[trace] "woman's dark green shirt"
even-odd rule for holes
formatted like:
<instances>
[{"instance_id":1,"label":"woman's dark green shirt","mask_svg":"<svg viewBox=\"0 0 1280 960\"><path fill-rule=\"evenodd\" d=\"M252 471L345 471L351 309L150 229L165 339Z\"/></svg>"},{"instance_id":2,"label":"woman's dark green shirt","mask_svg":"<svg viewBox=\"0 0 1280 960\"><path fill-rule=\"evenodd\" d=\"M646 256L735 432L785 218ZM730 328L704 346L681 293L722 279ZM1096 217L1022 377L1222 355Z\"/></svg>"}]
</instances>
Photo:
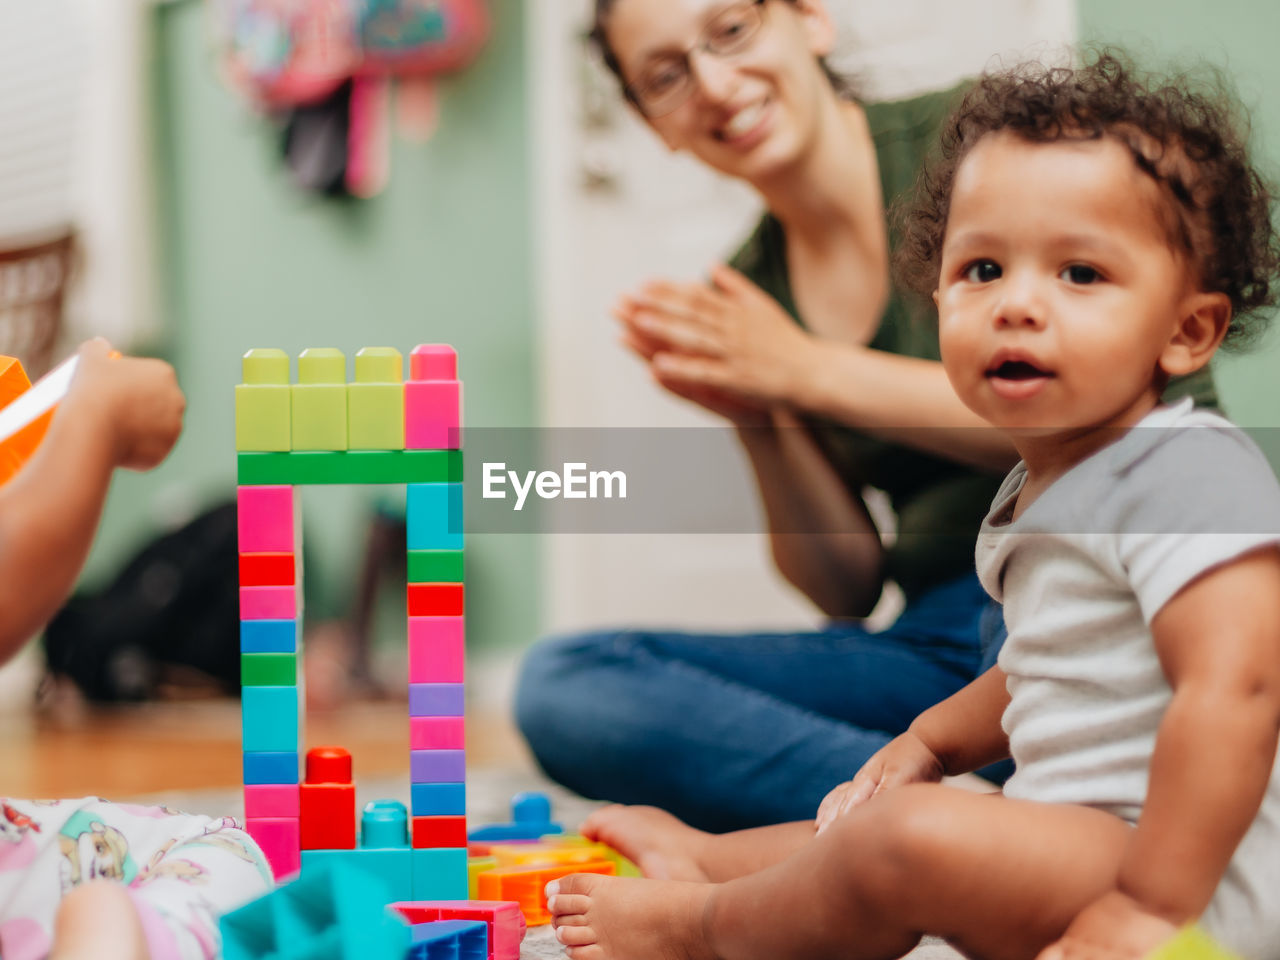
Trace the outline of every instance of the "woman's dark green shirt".
<instances>
[{"instance_id":1,"label":"woman's dark green shirt","mask_svg":"<svg viewBox=\"0 0 1280 960\"><path fill-rule=\"evenodd\" d=\"M886 576L902 586L908 600L942 582L974 571L974 542L1002 477L900 444L892 443L826 419L812 418L809 422L815 438L849 490L858 497L867 485L886 492L897 515L897 536L886 552ZM886 211L911 190L921 165L935 146L944 120L964 87L905 100L867 105L865 109L875 145ZM939 360L936 315L931 306L893 290L870 348L900 355L931 360ZM776 299L802 327L790 284L783 226L768 213L733 259L733 265ZM1193 376L1173 381L1165 393L1166 401L1190 394L1198 405L1218 407L1211 371L1207 367ZM896 248L898 240L890 217L890 251ZM849 383L849 392L857 392L859 384Z\"/></svg>"}]
</instances>

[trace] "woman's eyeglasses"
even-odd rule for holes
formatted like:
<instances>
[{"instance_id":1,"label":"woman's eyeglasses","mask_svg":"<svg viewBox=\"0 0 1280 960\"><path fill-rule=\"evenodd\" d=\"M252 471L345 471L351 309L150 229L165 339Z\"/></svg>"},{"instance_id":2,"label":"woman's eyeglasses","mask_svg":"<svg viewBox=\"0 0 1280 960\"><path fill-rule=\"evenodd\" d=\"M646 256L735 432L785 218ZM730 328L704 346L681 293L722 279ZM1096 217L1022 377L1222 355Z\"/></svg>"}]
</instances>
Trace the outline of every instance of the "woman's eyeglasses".
<instances>
[{"instance_id":1,"label":"woman's eyeglasses","mask_svg":"<svg viewBox=\"0 0 1280 960\"><path fill-rule=\"evenodd\" d=\"M691 94L696 83L690 64L690 55L697 50L718 57L727 57L742 52L751 43L763 22L764 0L746 0L724 10L708 22L698 43L684 53L660 56L646 63L639 78L625 88L626 95L649 117L658 117L672 112L683 104Z\"/></svg>"}]
</instances>

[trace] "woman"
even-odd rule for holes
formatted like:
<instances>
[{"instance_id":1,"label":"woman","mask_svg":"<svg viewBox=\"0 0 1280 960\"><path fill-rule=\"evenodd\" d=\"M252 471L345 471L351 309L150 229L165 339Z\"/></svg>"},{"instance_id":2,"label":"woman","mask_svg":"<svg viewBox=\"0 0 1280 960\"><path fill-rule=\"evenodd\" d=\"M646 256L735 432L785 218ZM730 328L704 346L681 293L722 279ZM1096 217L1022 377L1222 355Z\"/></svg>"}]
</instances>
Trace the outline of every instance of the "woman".
<instances>
[{"instance_id":1,"label":"woman","mask_svg":"<svg viewBox=\"0 0 1280 960\"><path fill-rule=\"evenodd\" d=\"M905 301L890 284L889 257L897 238L886 228L886 209L911 186L953 99L954 90L895 103L859 104L824 65L835 31L820 0L597 0L594 36L629 101L664 143L754 187L768 211L729 267L716 267L706 284L653 283L617 305L625 340L664 387L725 417L739 429L768 517L773 554L780 572L832 620L816 633L727 636L616 632L549 640L529 652L517 696L517 721L550 776L585 795L662 806L696 827L722 831L813 816L822 797L925 709L958 689L992 663L1003 635L1002 619L974 577L973 539L1003 474L1015 459L1011 445L970 413L953 394L939 361L932 305ZM890 579L902 588L907 602L901 618L880 634L860 626ZM886 491L897 515L896 538L883 544L862 495L868 485ZM1170 388L1214 406L1213 384L1206 373Z\"/></svg>"}]
</instances>

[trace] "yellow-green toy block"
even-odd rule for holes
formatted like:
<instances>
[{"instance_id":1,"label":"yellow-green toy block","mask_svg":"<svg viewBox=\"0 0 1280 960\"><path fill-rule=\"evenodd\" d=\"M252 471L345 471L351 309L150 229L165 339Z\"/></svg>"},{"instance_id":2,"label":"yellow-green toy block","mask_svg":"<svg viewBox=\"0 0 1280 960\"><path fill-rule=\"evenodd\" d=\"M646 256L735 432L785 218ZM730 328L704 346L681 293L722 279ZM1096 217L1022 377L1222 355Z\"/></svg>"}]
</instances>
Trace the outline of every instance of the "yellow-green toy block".
<instances>
[{"instance_id":1,"label":"yellow-green toy block","mask_svg":"<svg viewBox=\"0 0 1280 960\"><path fill-rule=\"evenodd\" d=\"M332 348L310 348L303 351L298 357L298 382L292 386L291 450L346 450L348 446L346 360L343 352Z\"/></svg>"},{"instance_id":2,"label":"yellow-green toy block","mask_svg":"<svg viewBox=\"0 0 1280 960\"><path fill-rule=\"evenodd\" d=\"M402 354L393 348L381 347L367 347L360 350L355 356L355 381L348 386L348 442L350 450L403 450L405 446L403 364Z\"/></svg>"},{"instance_id":3,"label":"yellow-green toy block","mask_svg":"<svg viewBox=\"0 0 1280 960\"><path fill-rule=\"evenodd\" d=\"M260 348L247 351L242 360L242 383L235 388L236 451L287 451L291 449L291 389L289 379L290 360L285 352L279 349Z\"/></svg>"},{"instance_id":4,"label":"yellow-green toy block","mask_svg":"<svg viewBox=\"0 0 1280 960\"><path fill-rule=\"evenodd\" d=\"M1150 954L1147 960L1240 960L1236 955L1217 944L1197 926L1189 926L1183 928L1177 935Z\"/></svg>"}]
</instances>

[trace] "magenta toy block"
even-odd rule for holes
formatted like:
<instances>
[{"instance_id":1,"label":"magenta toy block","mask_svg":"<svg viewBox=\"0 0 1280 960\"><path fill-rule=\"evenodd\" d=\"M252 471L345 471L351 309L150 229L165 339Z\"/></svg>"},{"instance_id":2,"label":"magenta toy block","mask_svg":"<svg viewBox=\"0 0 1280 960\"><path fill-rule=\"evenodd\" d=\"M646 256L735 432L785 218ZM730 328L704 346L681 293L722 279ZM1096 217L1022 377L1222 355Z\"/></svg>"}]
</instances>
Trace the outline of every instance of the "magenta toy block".
<instances>
[{"instance_id":1,"label":"magenta toy block","mask_svg":"<svg viewBox=\"0 0 1280 960\"><path fill-rule=\"evenodd\" d=\"M278 818L298 819L300 815L300 787L296 784L245 784L244 790L245 819Z\"/></svg>"},{"instance_id":2,"label":"magenta toy block","mask_svg":"<svg viewBox=\"0 0 1280 960\"><path fill-rule=\"evenodd\" d=\"M409 717L462 717L464 713L464 685L455 683L410 683L409 688Z\"/></svg>"},{"instance_id":3,"label":"magenta toy block","mask_svg":"<svg viewBox=\"0 0 1280 960\"><path fill-rule=\"evenodd\" d=\"M237 488L237 512L239 549L241 553L293 552L295 548L294 528L295 524L294 487L286 485L242 486Z\"/></svg>"},{"instance_id":4,"label":"magenta toy block","mask_svg":"<svg viewBox=\"0 0 1280 960\"><path fill-rule=\"evenodd\" d=\"M460 418L461 414L461 388L456 371L456 353L447 345L419 345L410 355L410 379L405 385L405 449L458 449L461 444Z\"/></svg>"},{"instance_id":5,"label":"magenta toy block","mask_svg":"<svg viewBox=\"0 0 1280 960\"><path fill-rule=\"evenodd\" d=\"M240 587L240 620L293 620L297 617L296 589L293 585L281 587Z\"/></svg>"},{"instance_id":6,"label":"magenta toy block","mask_svg":"<svg viewBox=\"0 0 1280 960\"><path fill-rule=\"evenodd\" d=\"M465 753L461 750L410 750L410 778L412 783L452 783L465 782Z\"/></svg>"},{"instance_id":7,"label":"magenta toy block","mask_svg":"<svg viewBox=\"0 0 1280 960\"><path fill-rule=\"evenodd\" d=\"M462 750L465 744L465 723L463 717L410 717L410 750Z\"/></svg>"},{"instance_id":8,"label":"magenta toy block","mask_svg":"<svg viewBox=\"0 0 1280 960\"><path fill-rule=\"evenodd\" d=\"M526 931L526 922L518 904L514 902L488 901L424 901L395 902L389 906L412 924L453 919L478 920L487 923L489 935L489 960L519 960L520 946Z\"/></svg>"},{"instance_id":9,"label":"magenta toy block","mask_svg":"<svg viewBox=\"0 0 1280 960\"><path fill-rule=\"evenodd\" d=\"M408 658L410 683L462 683L464 679L465 649L464 617L410 617L408 621Z\"/></svg>"},{"instance_id":10,"label":"magenta toy block","mask_svg":"<svg viewBox=\"0 0 1280 960\"><path fill-rule=\"evenodd\" d=\"M260 847L272 869L273 875L278 882L299 873L301 867L300 826L299 820L294 818L246 818L245 829Z\"/></svg>"}]
</instances>

